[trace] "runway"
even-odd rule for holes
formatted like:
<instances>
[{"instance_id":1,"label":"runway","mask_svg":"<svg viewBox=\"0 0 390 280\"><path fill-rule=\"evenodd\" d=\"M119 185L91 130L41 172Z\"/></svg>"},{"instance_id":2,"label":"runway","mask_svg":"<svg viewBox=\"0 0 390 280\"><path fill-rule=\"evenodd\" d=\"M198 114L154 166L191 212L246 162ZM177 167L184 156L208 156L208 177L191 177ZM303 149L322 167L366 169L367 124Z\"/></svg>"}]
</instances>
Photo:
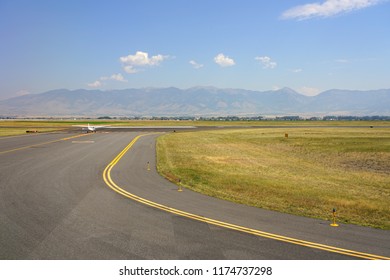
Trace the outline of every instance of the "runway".
<instances>
[{"instance_id":1,"label":"runway","mask_svg":"<svg viewBox=\"0 0 390 280\"><path fill-rule=\"evenodd\" d=\"M178 193L177 186L160 177L155 170L155 139L159 134L147 132L130 131L116 132L111 131L106 133L83 134L71 132L32 135L0 139L0 259L195 259L358 259L356 255L329 251L248 233L166 211L135 201L115 191L106 183L108 166L121 154L109 173L111 180L124 191L147 200L200 217L299 240L386 257L390 257L390 238L387 231L347 225L336 228L330 227L328 222L282 214L219 200L186 190ZM125 153L121 153L138 135L143 135Z\"/></svg>"}]
</instances>

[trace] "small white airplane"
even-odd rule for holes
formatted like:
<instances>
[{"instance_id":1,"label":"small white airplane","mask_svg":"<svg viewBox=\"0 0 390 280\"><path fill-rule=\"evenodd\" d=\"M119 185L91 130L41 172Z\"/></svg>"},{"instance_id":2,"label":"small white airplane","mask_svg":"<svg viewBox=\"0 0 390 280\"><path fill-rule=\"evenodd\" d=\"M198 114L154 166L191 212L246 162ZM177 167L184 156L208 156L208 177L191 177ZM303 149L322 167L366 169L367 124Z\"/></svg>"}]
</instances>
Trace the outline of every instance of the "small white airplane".
<instances>
[{"instance_id":1,"label":"small white airplane","mask_svg":"<svg viewBox=\"0 0 390 280\"><path fill-rule=\"evenodd\" d=\"M96 131L98 128L107 127L105 126L91 126L88 122L88 125L87 126L83 125L72 125L75 126L80 127L83 129L81 130L86 130L88 134L89 133L96 133Z\"/></svg>"}]
</instances>

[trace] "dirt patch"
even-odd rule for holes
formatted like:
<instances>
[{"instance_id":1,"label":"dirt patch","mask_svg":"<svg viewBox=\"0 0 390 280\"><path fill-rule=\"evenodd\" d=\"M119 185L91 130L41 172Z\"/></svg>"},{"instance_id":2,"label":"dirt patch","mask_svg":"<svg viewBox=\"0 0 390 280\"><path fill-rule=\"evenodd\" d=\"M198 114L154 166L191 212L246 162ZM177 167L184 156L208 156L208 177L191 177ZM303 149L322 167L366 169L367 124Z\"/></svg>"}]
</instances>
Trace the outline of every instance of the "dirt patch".
<instances>
[{"instance_id":1,"label":"dirt patch","mask_svg":"<svg viewBox=\"0 0 390 280\"><path fill-rule=\"evenodd\" d=\"M349 157L341 162L342 167L346 169L360 171L376 172L379 173L390 174L390 155L383 153L376 153L378 154L367 155L363 156Z\"/></svg>"}]
</instances>

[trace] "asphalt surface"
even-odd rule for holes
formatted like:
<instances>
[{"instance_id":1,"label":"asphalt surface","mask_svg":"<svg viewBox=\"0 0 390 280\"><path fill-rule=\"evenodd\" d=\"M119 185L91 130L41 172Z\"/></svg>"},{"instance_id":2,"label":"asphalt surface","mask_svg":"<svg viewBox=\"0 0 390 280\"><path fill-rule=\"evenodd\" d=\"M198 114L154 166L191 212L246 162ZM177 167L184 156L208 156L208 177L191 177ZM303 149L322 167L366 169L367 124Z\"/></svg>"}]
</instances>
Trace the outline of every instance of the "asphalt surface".
<instances>
[{"instance_id":1,"label":"asphalt surface","mask_svg":"<svg viewBox=\"0 0 390 280\"><path fill-rule=\"evenodd\" d=\"M81 134L64 132L0 138L0 259L220 259L356 259L356 257L303 246L233 230L163 211L135 201L113 191L104 181L103 174L106 167L136 136L147 132L119 132L107 131L102 133ZM388 231L345 225L335 228L329 226L329 222L287 215L223 201L186 190L178 193L177 186L160 177L155 170L155 139L159 134L152 134L140 138L112 169L110 174L113 181L124 190L149 200L197 215L240 226L304 240L361 252L390 257L390 236Z\"/></svg>"}]
</instances>

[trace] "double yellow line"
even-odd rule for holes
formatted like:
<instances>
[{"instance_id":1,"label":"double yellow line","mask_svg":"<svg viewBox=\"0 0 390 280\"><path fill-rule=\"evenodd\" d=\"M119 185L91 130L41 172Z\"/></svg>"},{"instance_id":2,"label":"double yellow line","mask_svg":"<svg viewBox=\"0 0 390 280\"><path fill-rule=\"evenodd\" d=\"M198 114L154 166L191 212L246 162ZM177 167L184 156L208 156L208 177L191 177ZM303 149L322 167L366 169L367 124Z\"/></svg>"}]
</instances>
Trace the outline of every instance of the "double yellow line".
<instances>
[{"instance_id":1,"label":"double yellow line","mask_svg":"<svg viewBox=\"0 0 390 280\"><path fill-rule=\"evenodd\" d=\"M194 214L186 212L157 203L140 197L128 192L116 184L111 177L111 171L113 168L134 144L138 139L149 134L144 134L136 137L108 164L103 173L103 179L108 186L114 191L128 198L141 203L167 212L210 224L258 236L303 246L326 251L350 256L363 259L376 260L390 260L390 258L361 252L354 251L326 245L283 236L270 233L240 226L204 217Z\"/></svg>"}]
</instances>

